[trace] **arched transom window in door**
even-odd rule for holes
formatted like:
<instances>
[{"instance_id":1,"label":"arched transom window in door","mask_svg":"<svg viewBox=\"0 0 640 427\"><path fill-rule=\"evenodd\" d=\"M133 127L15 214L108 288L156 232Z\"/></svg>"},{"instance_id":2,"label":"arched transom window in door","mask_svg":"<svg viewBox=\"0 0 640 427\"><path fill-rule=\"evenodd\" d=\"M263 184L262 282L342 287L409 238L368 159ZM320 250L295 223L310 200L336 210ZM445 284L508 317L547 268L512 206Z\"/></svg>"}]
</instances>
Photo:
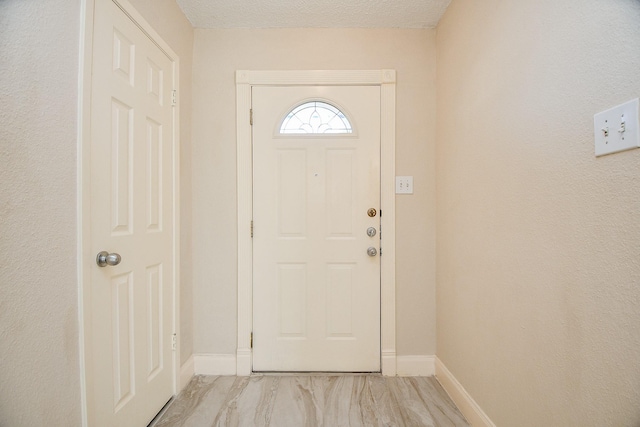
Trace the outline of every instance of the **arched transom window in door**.
<instances>
[{"instance_id":1,"label":"arched transom window in door","mask_svg":"<svg viewBox=\"0 0 640 427\"><path fill-rule=\"evenodd\" d=\"M353 128L350 121L342 111L333 105L323 101L310 101L299 105L292 109L286 116L282 122L279 132L281 134L296 134L300 135L309 134L349 134L353 133Z\"/></svg>"}]
</instances>

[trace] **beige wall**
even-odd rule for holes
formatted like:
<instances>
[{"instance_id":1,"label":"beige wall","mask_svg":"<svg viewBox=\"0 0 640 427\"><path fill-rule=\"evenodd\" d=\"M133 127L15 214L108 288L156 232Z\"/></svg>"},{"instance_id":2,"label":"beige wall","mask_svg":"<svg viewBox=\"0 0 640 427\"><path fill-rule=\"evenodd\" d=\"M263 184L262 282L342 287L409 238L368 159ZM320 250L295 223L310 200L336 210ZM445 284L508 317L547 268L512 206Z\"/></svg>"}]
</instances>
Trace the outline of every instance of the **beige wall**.
<instances>
[{"instance_id":1,"label":"beige wall","mask_svg":"<svg viewBox=\"0 0 640 427\"><path fill-rule=\"evenodd\" d=\"M437 164L437 334L438 356L498 426L636 426L640 424L640 163L640 150L594 158L593 114L640 95L640 2L633 0L598 1L594 0L523 0L518 2L454 0L437 30L438 91Z\"/></svg>"},{"instance_id":2,"label":"beige wall","mask_svg":"<svg viewBox=\"0 0 640 427\"><path fill-rule=\"evenodd\" d=\"M192 262L192 227L191 208L192 204L191 187L191 150L192 66L194 31L190 24L174 0L128 0L136 9L171 47L180 58L180 80L179 85L180 121L180 141L181 147L180 156L181 230L181 256L180 330L181 360L183 364L191 355L193 350L193 329Z\"/></svg>"},{"instance_id":3,"label":"beige wall","mask_svg":"<svg viewBox=\"0 0 640 427\"><path fill-rule=\"evenodd\" d=\"M76 264L76 147L78 48L80 1L50 0L5 0L0 2L0 82L0 160L0 285L0 426L80 425L80 385Z\"/></svg>"},{"instance_id":4,"label":"beige wall","mask_svg":"<svg viewBox=\"0 0 640 427\"><path fill-rule=\"evenodd\" d=\"M414 175L415 195L397 197L397 302L398 352L402 355L430 355L435 353L435 146L435 30L300 29L275 30L196 30L194 56L193 184L193 238L195 335L194 353L236 354L237 264L235 98L234 71L240 69L370 69L392 68L398 70L397 97L397 175Z\"/></svg>"},{"instance_id":5,"label":"beige wall","mask_svg":"<svg viewBox=\"0 0 640 427\"><path fill-rule=\"evenodd\" d=\"M78 73L81 12L81 1L43 0L2 0L0 5L0 88L2 95L0 106L0 229L0 379L0 426L81 425L76 228L77 134ZM187 248L189 236L190 174L190 83L193 31L173 1L155 2L136 0L133 2L181 57L183 70L182 86L183 118L181 138L183 142L183 170L188 171L183 179ZM190 355L192 325L189 268L187 263L183 271L183 356Z\"/></svg>"}]
</instances>

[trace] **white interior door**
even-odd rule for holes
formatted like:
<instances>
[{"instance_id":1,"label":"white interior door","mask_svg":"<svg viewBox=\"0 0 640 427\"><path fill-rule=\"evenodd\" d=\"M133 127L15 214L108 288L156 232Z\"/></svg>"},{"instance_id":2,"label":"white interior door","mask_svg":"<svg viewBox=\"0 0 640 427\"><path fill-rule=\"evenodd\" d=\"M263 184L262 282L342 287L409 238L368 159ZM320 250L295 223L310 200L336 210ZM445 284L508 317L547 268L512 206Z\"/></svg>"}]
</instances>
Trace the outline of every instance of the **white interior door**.
<instances>
[{"instance_id":1,"label":"white interior door","mask_svg":"<svg viewBox=\"0 0 640 427\"><path fill-rule=\"evenodd\" d=\"M267 86L252 88L254 173L253 238L254 282L253 371L308 371L371 372L380 371L380 260L379 256L380 158L380 88L376 86L304 86L282 87ZM280 134L280 126L290 110L310 100L323 101L340 109L353 126L353 133ZM326 130L321 118L312 115L308 124L301 124L300 128ZM376 232L372 237L366 233L369 227ZM371 247L377 254L367 254Z\"/></svg>"},{"instance_id":2,"label":"white interior door","mask_svg":"<svg viewBox=\"0 0 640 427\"><path fill-rule=\"evenodd\" d=\"M91 143L90 246L93 256L102 251L122 256L119 264L101 267L91 260L90 308L87 314L91 320L89 371L87 386L90 426L146 426L173 394L173 358L172 349L174 292L174 157L173 113L172 100L174 64L142 30L111 0L96 0L95 5L92 72ZM106 258L112 264L117 260Z\"/></svg>"}]
</instances>

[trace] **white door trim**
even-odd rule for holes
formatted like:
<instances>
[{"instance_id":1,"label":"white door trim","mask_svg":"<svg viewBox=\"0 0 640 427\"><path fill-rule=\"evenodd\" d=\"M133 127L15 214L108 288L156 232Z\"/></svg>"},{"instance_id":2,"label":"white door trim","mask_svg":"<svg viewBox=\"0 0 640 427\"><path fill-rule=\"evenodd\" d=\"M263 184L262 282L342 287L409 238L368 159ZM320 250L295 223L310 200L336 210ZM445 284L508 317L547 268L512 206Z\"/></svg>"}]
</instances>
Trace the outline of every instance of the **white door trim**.
<instances>
[{"instance_id":1,"label":"white door trim","mask_svg":"<svg viewBox=\"0 0 640 427\"><path fill-rule=\"evenodd\" d=\"M250 339L252 328L253 303L252 299L253 269L252 243L250 226L253 212L252 203L252 134L250 122L251 96L251 86L263 85L378 85L381 89L381 229L383 238L381 245L383 252L381 259L381 363L382 375L396 376L395 282L395 106L396 70L346 70L258 71L238 70L236 74L237 124L237 171L238 275L238 335L236 365L237 375L246 376L252 373L252 352Z\"/></svg>"},{"instance_id":2,"label":"white door trim","mask_svg":"<svg viewBox=\"0 0 640 427\"><path fill-rule=\"evenodd\" d=\"M91 304L91 278L90 269L85 267L95 261L95 254L90 253L91 181L91 105L93 42L95 0L81 0L81 29L79 55L78 99L77 166L77 248L78 258L77 267L78 289L79 351L80 365L82 425L86 427L90 424L89 414L92 410L88 395L93 375L90 364L92 343L91 330L91 313L87 311ZM173 207L174 224L173 249L174 258L173 297L173 316L172 327L178 338L172 361L173 377L173 395L177 394L180 383L180 344L179 303L180 251L179 243L180 229L179 203L180 197L180 169L180 149L179 130L180 104L178 97L173 113L173 192L174 196ZM133 6L126 0L111 0L173 61L173 88L179 90L179 57Z\"/></svg>"}]
</instances>

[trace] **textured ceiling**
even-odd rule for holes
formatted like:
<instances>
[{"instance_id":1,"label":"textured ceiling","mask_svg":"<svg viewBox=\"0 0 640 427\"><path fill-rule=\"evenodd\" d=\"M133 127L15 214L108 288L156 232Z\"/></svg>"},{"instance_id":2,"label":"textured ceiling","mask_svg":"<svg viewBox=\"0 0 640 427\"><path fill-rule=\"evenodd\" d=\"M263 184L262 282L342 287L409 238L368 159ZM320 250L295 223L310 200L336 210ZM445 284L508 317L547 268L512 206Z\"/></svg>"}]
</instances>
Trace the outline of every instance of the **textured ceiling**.
<instances>
[{"instance_id":1,"label":"textured ceiling","mask_svg":"<svg viewBox=\"0 0 640 427\"><path fill-rule=\"evenodd\" d=\"M436 26L451 0L271 0L176 0L194 27L199 28L303 28L307 27L362 28L389 27L394 28L431 28Z\"/></svg>"}]
</instances>

